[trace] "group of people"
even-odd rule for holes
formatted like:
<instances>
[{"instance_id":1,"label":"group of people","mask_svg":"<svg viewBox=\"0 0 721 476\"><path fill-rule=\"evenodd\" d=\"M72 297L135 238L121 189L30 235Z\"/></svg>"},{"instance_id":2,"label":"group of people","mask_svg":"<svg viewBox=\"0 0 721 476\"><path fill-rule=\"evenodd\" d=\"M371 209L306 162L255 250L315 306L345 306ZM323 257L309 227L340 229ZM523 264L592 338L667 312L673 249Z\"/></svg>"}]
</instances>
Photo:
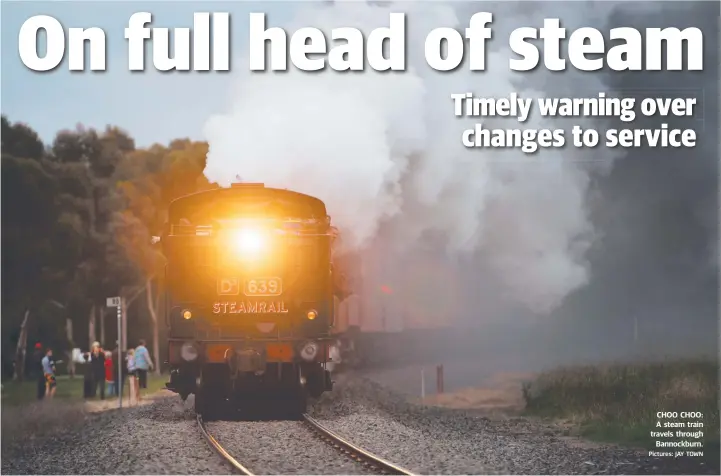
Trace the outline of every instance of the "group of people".
<instances>
[{"instance_id":1,"label":"group of people","mask_svg":"<svg viewBox=\"0 0 721 476\"><path fill-rule=\"evenodd\" d=\"M130 400L140 401L140 390L147 388L147 372L153 370L153 363L145 342L142 338L137 347L128 349L121 365L122 374L118 377L118 349L112 352L103 350L98 342L94 342L89 353L85 354L85 361L89 363L85 376L85 398L94 397L99 394L101 399L105 399L106 393L110 396L114 396L123 391L123 387L126 377L130 386Z\"/></svg>"},{"instance_id":2,"label":"group of people","mask_svg":"<svg viewBox=\"0 0 721 476\"><path fill-rule=\"evenodd\" d=\"M103 350L98 341L92 344L90 352L86 353L83 357L87 365L84 377L84 398L96 397L99 393L100 399L105 399L106 395L113 396L123 391L123 385L127 376L130 387L130 400L140 401L140 389L147 389L147 380L148 374L154 367L151 357L144 340L140 339L138 347L128 350L123 358L125 364L121 366L121 376L118 375L118 365L119 353L118 349L111 352ZM48 348L43 352L42 343L37 343L35 347L34 359L38 374L37 398L42 399L46 397L52 398L57 387L55 362L53 358L52 349Z\"/></svg>"}]
</instances>

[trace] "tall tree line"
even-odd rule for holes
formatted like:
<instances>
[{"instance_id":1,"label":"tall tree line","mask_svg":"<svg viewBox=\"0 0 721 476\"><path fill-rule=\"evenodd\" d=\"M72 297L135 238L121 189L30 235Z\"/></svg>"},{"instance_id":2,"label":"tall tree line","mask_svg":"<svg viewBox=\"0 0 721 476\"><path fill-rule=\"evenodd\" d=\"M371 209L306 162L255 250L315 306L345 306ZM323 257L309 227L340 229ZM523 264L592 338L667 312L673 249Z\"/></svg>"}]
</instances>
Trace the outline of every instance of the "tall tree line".
<instances>
[{"instance_id":1,"label":"tall tree line","mask_svg":"<svg viewBox=\"0 0 721 476\"><path fill-rule=\"evenodd\" d=\"M150 243L152 235L158 234L166 218L167 205L173 198L210 187L202 173L205 166L207 144L188 140L176 140L169 144L138 148L130 134L116 127L108 127L103 131L82 127L58 132L51 144L44 144L33 129L23 123L14 123L2 116L2 348L3 378L12 375L14 362L21 371L25 359L17 351L24 319L28 345L37 341L54 348L62 356L74 347L86 349L92 340L102 340L103 347L114 348L117 337L115 310L104 307L106 297L123 295L128 301L128 338L131 345L140 338L147 338L156 362L163 351L164 326L162 321L163 257Z\"/></svg>"}]
</instances>

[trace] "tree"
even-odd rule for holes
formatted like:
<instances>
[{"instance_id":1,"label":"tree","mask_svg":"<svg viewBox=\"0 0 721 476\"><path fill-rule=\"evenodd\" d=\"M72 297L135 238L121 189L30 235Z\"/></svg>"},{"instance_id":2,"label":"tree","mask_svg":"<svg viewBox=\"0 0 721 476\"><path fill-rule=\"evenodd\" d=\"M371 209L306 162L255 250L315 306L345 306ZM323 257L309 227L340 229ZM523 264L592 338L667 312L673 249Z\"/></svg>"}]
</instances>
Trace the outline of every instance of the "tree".
<instances>
[{"instance_id":1,"label":"tree","mask_svg":"<svg viewBox=\"0 0 721 476\"><path fill-rule=\"evenodd\" d=\"M116 171L117 186L126 206L115 214L114 231L117 240L136 269L139 277L145 278L146 305L152 323L153 349L156 370L160 370L159 359L160 321L165 260L160 250L151 245L151 237L161 230L166 220L166 209L173 199L209 186L202 175L207 153L207 144L178 139L166 147L155 145L146 150L138 150L126 155Z\"/></svg>"},{"instance_id":2,"label":"tree","mask_svg":"<svg viewBox=\"0 0 721 476\"><path fill-rule=\"evenodd\" d=\"M208 144L184 139L175 140L167 146L157 145L137 150L133 138L117 127L108 127L102 132L81 126L59 132L47 148L36 132L26 125L12 122L2 116L3 279L3 342L9 350L21 339L21 323L26 320L25 333L31 341L37 338L59 350L72 347L89 335L89 325L105 306L105 297L112 295L137 296L139 292L145 292L145 299L135 301L145 309L133 328L142 332L151 331L156 366L159 370L164 259L159 250L150 245L151 236L159 233L164 224L169 203L177 197L212 187L203 176ZM4 354L4 362L13 361L9 354Z\"/></svg>"},{"instance_id":3,"label":"tree","mask_svg":"<svg viewBox=\"0 0 721 476\"><path fill-rule=\"evenodd\" d=\"M119 205L118 198L113 186L113 176L117 164L122 161L123 155L134 150L134 141L128 134L116 127L107 127L104 133L78 126L74 131L61 131L56 137L51 148L51 154L54 160L74 172L67 175L63 186L70 196L85 203L87 208L86 238L84 252L81 262L83 272L81 278L85 283L86 314L93 324L98 314L102 320L104 313L104 299L109 295L114 295L124 286L132 284L135 277L128 273L117 250L117 246L110 225L112 218ZM96 335L89 335L89 340L95 340Z\"/></svg>"},{"instance_id":4,"label":"tree","mask_svg":"<svg viewBox=\"0 0 721 476\"><path fill-rule=\"evenodd\" d=\"M45 156L45 148L37 133L27 125L20 123L11 124L4 114L1 119L2 153L11 156L35 160L42 160Z\"/></svg>"},{"instance_id":5,"label":"tree","mask_svg":"<svg viewBox=\"0 0 721 476\"><path fill-rule=\"evenodd\" d=\"M78 127L75 131L60 131L47 151L35 131L23 124L13 124L3 115L2 122L3 250L3 309L5 317L2 322L4 344L11 344L19 338L20 323L28 314L30 323L25 329L35 330L35 336L59 350L72 346L77 339L66 331L77 317L94 315L93 309L106 297L108 290L132 283L134 275L117 271L117 264L125 261L114 238L109 233L109 224L119 202L111 180L116 166L124 155L134 150L134 141L120 129L110 127L103 133Z\"/></svg>"},{"instance_id":6,"label":"tree","mask_svg":"<svg viewBox=\"0 0 721 476\"><path fill-rule=\"evenodd\" d=\"M4 341L9 344L6 336L15 337L15 329L19 328L21 320L25 321L25 336L30 326L29 320L39 321L32 327L45 329L51 342L63 344L62 340L53 334L54 325L44 306L53 297L64 299L70 279L68 273L76 267L80 253L82 230L82 207L80 203L66 201L61 189L60 171L53 162L43 156L44 147L35 132L26 126L11 123L3 116L2 123L3 132L2 151L3 247L5 254L3 261L3 309L5 316L2 322ZM18 360L16 364L21 372L24 363ZM18 357L25 355L24 349L18 349Z\"/></svg>"}]
</instances>

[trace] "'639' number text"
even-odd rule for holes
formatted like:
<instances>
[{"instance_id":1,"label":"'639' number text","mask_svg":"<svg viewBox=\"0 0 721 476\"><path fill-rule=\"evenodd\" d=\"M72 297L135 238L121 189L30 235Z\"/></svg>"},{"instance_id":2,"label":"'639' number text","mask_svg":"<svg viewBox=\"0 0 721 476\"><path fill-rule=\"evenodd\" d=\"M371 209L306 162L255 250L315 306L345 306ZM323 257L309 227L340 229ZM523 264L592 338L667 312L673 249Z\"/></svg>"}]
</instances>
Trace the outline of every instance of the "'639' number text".
<instances>
[{"instance_id":1,"label":"'639' number text","mask_svg":"<svg viewBox=\"0 0 721 476\"><path fill-rule=\"evenodd\" d=\"M246 280L244 290L244 294L247 296L276 296L282 294L282 279L273 277L271 278L258 278Z\"/></svg>"}]
</instances>

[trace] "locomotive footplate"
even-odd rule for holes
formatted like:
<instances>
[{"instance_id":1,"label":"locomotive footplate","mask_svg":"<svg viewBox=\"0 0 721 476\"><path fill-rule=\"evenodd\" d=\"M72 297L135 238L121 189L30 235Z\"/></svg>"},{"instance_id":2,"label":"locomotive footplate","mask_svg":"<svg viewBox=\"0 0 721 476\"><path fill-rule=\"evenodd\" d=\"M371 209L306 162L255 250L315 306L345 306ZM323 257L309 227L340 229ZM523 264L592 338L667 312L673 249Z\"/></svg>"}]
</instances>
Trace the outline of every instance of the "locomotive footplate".
<instances>
[{"instance_id":1,"label":"locomotive footplate","mask_svg":"<svg viewBox=\"0 0 721 476\"><path fill-rule=\"evenodd\" d=\"M230 357L235 354L241 357L237 360L237 364L248 371L254 371L268 363L318 362L320 363L328 361L329 347L334 342L331 338L323 337L312 339L304 339L294 338L274 340L196 340L173 339L169 340L169 365L174 366L182 366L191 363L183 357L183 346L192 348L193 363L204 364L228 364Z\"/></svg>"},{"instance_id":2,"label":"locomotive footplate","mask_svg":"<svg viewBox=\"0 0 721 476\"><path fill-rule=\"evenodd\" d=\"M329 373L324 364L328 361L327 352L332 340L328 338L310 340L295 339L254 341L249 340L239 341L192 341L170 340L169 362L171 369L171 380L167 387L185 398L190 394L202 394L204 401L229 399L233 397L271 395L290 396L305 392L314 397L333 388Z\"/></svg>"}]
</instances>

